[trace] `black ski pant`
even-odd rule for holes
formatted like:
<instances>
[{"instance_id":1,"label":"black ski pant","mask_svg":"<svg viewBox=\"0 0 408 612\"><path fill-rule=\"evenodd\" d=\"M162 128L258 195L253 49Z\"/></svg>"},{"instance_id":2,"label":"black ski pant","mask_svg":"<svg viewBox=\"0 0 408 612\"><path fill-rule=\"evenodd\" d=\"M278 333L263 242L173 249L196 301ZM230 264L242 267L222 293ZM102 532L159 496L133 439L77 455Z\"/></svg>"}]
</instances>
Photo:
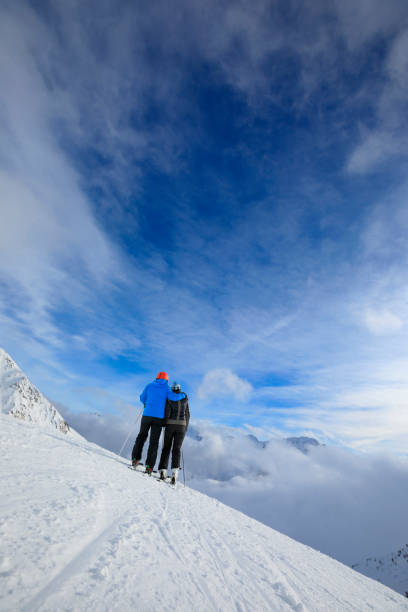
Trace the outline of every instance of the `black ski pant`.
<instances>
[{"instance_id":1,"label":"black ski pant","mask_svg":"<svg viewBox=\"0 0 408 612\"><path fill-rule=\"evenodd\" d=\"M182 425L178 425L170 424L171 425L166 425L165 430L163 446L158 470L162 469L167 470L169 459L170 451L172 448L172 455L171 468L180 468L180 456L181 448L186 432L186 427Z\"/></svg>"},{"instance_id":2,"label":"black ski pant","mask_svg":"<svg viewBox=\"0 0 408 612\"><path fill-rule=\"evenodd\" d=\"M140 430L135 442L132 452L132 461L135 460L140 461L142 455L143 447L146 441L150 429L150 439L146 463L149 467L153 468L156 462L159 440L164 422L164 420L156 417L146 416L142 416Z\"/></svg>"}]
</instances>

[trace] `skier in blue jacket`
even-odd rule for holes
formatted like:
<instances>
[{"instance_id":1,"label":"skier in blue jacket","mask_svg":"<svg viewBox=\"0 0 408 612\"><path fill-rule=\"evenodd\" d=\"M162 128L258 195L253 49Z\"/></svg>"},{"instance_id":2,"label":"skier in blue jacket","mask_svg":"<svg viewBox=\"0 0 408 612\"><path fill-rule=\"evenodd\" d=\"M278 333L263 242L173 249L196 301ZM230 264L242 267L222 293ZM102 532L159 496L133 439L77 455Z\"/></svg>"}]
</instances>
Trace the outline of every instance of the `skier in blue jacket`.
<instances>
[{"instance_id":1,"label":"skier in blue jacket","mask_svg":"<svg viewBox=\"0 0 408 612\"><path fill-rule=\"evenodd\" d=\"M144 445L150 429L150 439L146 463L146 472L151 474L156 461L157 455L158 445L162 429L165 424L165 408L167 397L171 392L168 383L169 378L167 372L159 372L155 381L147 385L140 396L140 400L144 405L144 409L139 433L136 439L132 452L132 464L135 468L140 462Z\"/></svg>"}]
</instances>

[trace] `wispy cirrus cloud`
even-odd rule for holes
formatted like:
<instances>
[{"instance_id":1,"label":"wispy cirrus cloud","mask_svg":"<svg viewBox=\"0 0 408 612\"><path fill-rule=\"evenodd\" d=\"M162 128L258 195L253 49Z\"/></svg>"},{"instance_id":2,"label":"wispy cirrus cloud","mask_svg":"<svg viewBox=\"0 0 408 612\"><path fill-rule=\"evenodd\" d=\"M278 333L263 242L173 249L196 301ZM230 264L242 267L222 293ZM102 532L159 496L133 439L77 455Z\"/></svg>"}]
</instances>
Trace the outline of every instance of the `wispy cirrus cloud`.
<instances>
[{"instance_id":1,"label":"wispy cirrus cloud","mask_svg":"<svg viewBox=\"0 0 408 612\"><path fill-rule=\"evenodd\" d=\"M393 160L394 162L400 158L406 159L407 137L405 114L408 92L406 83L408 42L408 30L395 26L395 35L388 47L385 57L382 61L382 80L378 85L379 92L370 103L374 110L375 119L370 121L370 125L361 125L360 141L352 152L347 163L347 168L350 172L359 173L369 172L376 169L380 164Z\"/></svg>"},{"instance_id":2,"label":"wispy cirrus cloud","mask_svg":"<svg viewBox=\"0 0 408 612\"><path fill-rule=\"evenodd\" d=\"M55 134L54 122L58 116L56 99L51 96L38 62L39 36L49 37L49 33L31 11L25 10L19 15L25 21L22 29L14 14L5 12L2 22L2 58L1 63L3 123L1 151L3 166L0 176L0 185L2 196L2 221L0 232L2 254L0 268L3 286L7 290L8 304L3 303L4 311L19 310L12 324L24 327L36 337L45 337L50 345L63 346L63 332L53 323L52 312L67 305L84 306L91 299L90 280L94 290L121 280L120 254L100 227L80 186L79 176L61 150ZM26 104L29 91L30 103Z\"/></svg>"}]
</instances>

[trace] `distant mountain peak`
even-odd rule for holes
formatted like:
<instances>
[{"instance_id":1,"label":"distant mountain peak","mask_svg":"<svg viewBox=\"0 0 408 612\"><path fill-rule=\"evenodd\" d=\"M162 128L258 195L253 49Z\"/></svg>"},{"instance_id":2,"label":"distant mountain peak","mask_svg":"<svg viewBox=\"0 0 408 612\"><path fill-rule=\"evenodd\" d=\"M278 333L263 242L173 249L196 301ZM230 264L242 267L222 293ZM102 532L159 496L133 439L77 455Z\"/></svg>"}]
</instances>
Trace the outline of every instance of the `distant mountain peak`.
<instances>
[{"instance_id":1,"label":"distant mountain peak","mask_svg":"<svg viewBox=\"0 0 408 612\"><path fill-rule=\"evenodd\" d=\"M0 411L6 414L10 414L19 419L37 424L54 428L65 434L70 431L69 426L49 400L35 387L25 375L16 363L5 350L0 348Z\"/></svg>"},{"instance_id":2,"label":"distant mountain peak","mask_svg":"<svg viewBox=\"0 0 408 612\"><path fill-rule=\"evenodd\" d=\"M304 436L300 436L298 437L290 437L285 439L285 441L293 446L305 454L307 454L311 446L312 447L322 446L315 438Z\"/></svg>"},{"instance_id":3,"label":"distant mountain peak","mask_svg":"<svg viewBox=\"0 0 408 612\"><path fill-rule=\"evenodd\" d=\"M253 446L259 449L265 449L271 445L280 444L284 443L296 448L298 450L304 454L308 454L309 450L314 447L324 446L316 439L311 437L305 436L282 438L274 438L264 441L258 439L253 433L249 433L244 436ZM205 438L205 429L203 433L198 426L190 426L187 433L188 437L200 442ZM236 436L228 434L224 438L233 440Z\"/></svg>"},{"instance_id":4,"label":"distant mountain peak","mask_svg":"<svg viewBox=\"0 0 408 612\"><path fill-rule=\"evenodd\" d=\"M294 447L306 455L311 447L316 447L322 445L314 438L303 436L299 437L294 437L284 438L283 441L288 444ZM255 445L259 448L265 448L272 443L278 442L281 440L273 439L266 441L260 441L255 435L251 434L247 434L247 438Z\"/></svg>"}]
</instances>

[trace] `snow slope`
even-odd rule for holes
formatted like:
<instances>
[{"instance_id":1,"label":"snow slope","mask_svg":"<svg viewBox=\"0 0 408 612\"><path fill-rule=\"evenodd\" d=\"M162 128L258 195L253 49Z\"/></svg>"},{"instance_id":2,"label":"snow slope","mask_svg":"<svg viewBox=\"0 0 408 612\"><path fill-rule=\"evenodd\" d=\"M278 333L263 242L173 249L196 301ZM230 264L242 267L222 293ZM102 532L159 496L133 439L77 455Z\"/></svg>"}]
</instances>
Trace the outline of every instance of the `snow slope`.
<instances>
[{"instance_id":1,"label":"snow slope","mask_svg":"<svg viewBox=\"0 0 408 612\"><path fill-rule=\"evenodd\" d=\"M0 412L11 414L17 418L57 429L64 433L68 433L70 429L68 425L56 409L40 392L28 379L10 356L4 350L0 348Z\"/></svg>"},{"instance_id":2,"label":"snow slope","mask_svg":"<svg viewBox=\"0 0 408 612\"><path fill-rule=\"evenodd\" d=\"M359 563L352 566L356 570L369 577L375 579L404 595L408 592L408 544L405 544L397 550L386 555L374 555L367 557Z\"/></svg>"},{"instance_id":3,"label":"snow slope","mask_svg":"<svg viewBox=\"0 0 408 612\"><path fill-rule=\"evenodd\" d=\"M93 444L0 414L1 465L0 470L0 609L10 611L111 610L245 611L381 611L408 610L408 601L390 589L232 509L179 483L176 488L128 469L123 459Z\"/></svg>"}]
</instances>

